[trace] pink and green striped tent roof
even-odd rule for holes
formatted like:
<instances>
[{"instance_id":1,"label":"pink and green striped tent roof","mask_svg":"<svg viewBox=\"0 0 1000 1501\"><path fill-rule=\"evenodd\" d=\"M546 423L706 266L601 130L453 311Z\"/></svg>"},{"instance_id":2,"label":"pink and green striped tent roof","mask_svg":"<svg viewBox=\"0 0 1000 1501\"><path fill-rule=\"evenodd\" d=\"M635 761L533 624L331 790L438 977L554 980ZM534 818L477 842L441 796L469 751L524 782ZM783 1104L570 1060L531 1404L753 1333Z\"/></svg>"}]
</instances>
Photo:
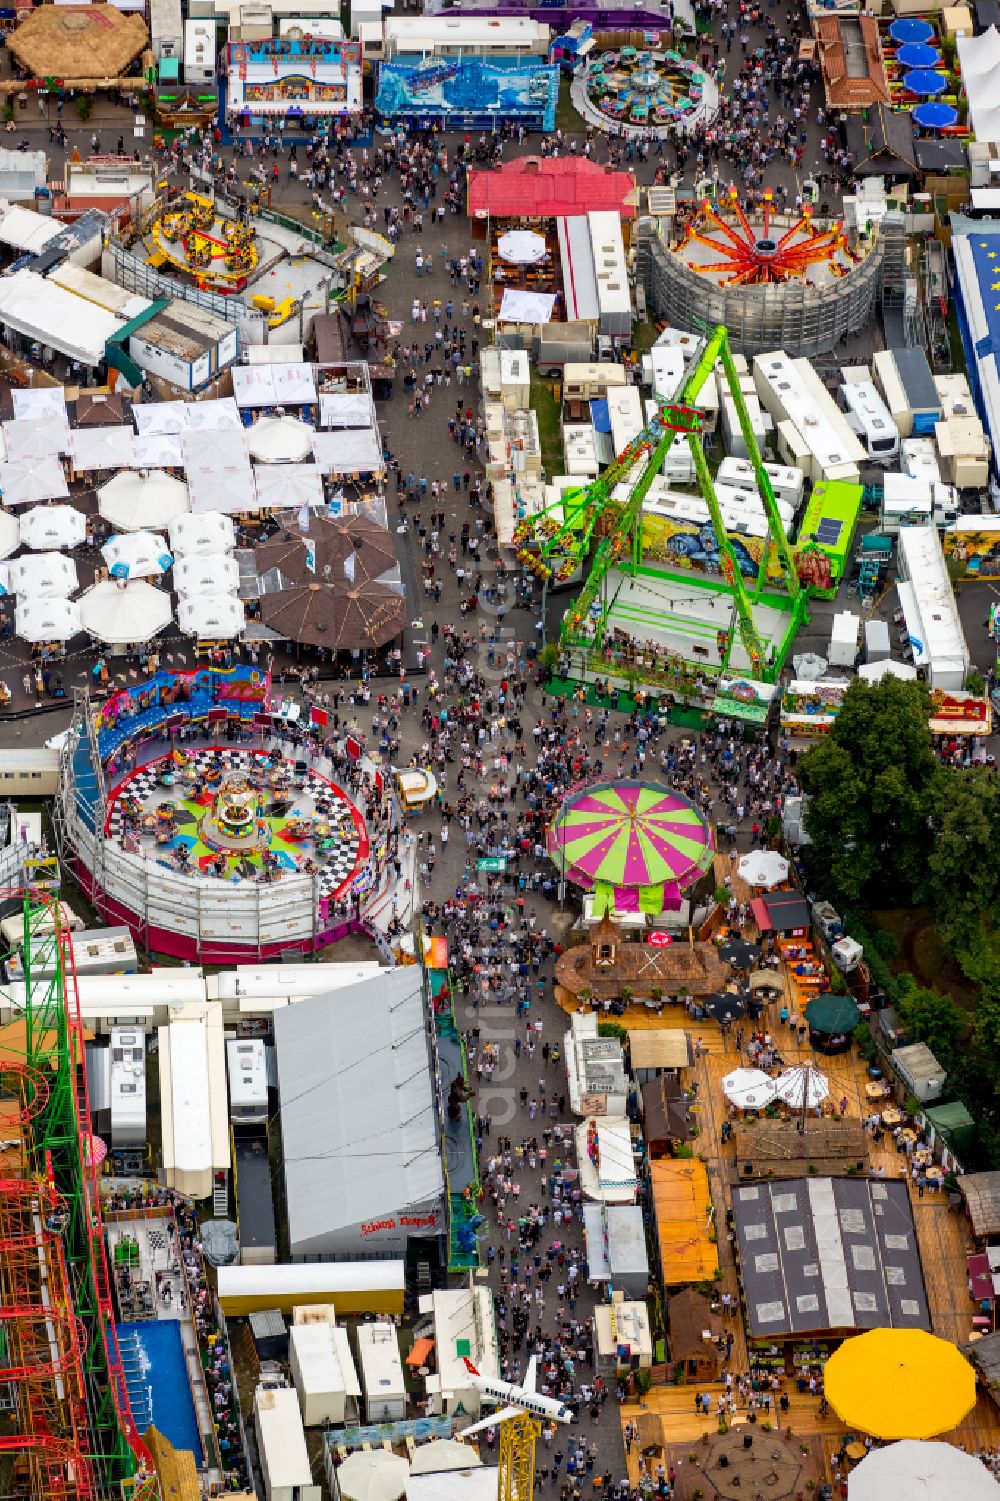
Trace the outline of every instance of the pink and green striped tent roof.
<instances>
[{"instance_id":1,"label":"pink and green striped tent roof","mask_svg":"<svg viewBox=\"0 0 1000 1501\"><path fill-rule=\"evenodd\" d=\"M592 784L568 796L548 831L548 854L571 881L589 890L598 882L624 889L662 886L673 894L692 884L711 865L715 850L714 830L706 818L686 796L657 783L622 781Z\"/></svg>"}]
</instances>

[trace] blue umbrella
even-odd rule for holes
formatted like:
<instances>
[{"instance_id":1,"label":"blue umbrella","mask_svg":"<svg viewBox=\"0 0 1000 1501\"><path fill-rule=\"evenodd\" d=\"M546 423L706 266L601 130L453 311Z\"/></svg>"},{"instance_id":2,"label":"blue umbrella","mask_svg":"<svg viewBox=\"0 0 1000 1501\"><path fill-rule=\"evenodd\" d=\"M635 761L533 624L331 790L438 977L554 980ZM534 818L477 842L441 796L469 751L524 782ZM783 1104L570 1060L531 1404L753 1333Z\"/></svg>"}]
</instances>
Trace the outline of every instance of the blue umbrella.
<instances>
[{"instance_id":1,"label":"blue umbrella","mask_svg":"<svg viewBox=\"0 0 1000 1501\"><path fill-rule=\"evenodd\" d=\"M948 85L946 77L942 74L928 70L914 70L904 75L902 82L905 89L912 94L927 97L931 97L944 92Z\"/></svg>"},{"instance_id":2,"label":"blue umbrella","mask_svg":"<svg viewBox=\"0 0 1000 1501\"><path fill-rule=\"evenodd\" d=\"M919 127L926 129L941 129L955 124L958 119L958 111L951 105L941 102L926 102L915 107L912 112L912 118Z\"/></svg>"},{"instance_id":3,"label":"blue umbrella","mask_svg":"<svg viewBox=\"0 0 1000 1501\"><path fill-rule=\"evenodd\" d=\"M941 61L941 55L936 48L922 43L908 43L899 48L895 58L896 62L908 69L935 69Z\"/></svg>"},{"instance_id":4,"label":"blue umbrella","mask_svg":"<svg viewBox=\"0 0 1000 1501\"><path fill-rule=\"evenodd\" d=\"M934 30L931 24L925 20L915 17L906 17L894 21L890 27L890 35L893 41L900 45L911 43L925 43L931 41L934 35Z\"/></svg>"}]
</instances>

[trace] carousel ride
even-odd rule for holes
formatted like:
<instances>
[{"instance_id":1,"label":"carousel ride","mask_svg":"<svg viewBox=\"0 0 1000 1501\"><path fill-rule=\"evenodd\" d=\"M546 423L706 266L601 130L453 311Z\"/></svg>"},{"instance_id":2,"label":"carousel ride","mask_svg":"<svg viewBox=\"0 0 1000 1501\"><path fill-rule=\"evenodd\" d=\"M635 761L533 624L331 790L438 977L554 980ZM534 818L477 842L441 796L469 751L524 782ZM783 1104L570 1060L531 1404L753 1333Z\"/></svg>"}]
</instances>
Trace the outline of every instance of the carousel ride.
<instances>
[{"instance_id":1,"label":"carousel ride","mask_svg":"<svg viewBox=\"0 0 1000 1501\"><path fill-rule=\"evenodd\" d=\"M200 288L230 293L242 290L259 265L260 257L255 228L251 224L225 218L218 214L213 200L189 191L177 199L157 205L144 233L149 265L157 269L166 265L191 277Z\"/></svg>"},{"instance_id":2,"label":"carousel ride","mask_svg":"<svg viewBox=\"0 0 1000 1501\"><path fill-rule=\"evenodd\" d=\"M588 60L585 70L573 86L574 102L594 124L620 130L666 131L679 123L688 129L708 122L718 111L719 93L715 80L703 68L674 51L641 51L629 45L615 51L603 52Z\"/></svg>"},{"instance_id":3,"label":"carousel ride","mask_svg":"<svg viewBox=\"0 0 1000 1501\"><path fill-rule=\"evenodd\" d=\"M355 878L368 859L369 843L363 815L343 790L304 763L287 760L278 752L235 751L228 747L211 747L187 755L177 749L133 773L109 794L105 835L124 849L183 873L224 879L273 882L292 872L319 876L321 896L336 898L355 886Z\"/></svg>"},{"instance_id":4,"label":"carousel ride","mask_svg":"<svg viewBox=\"0 0 1000 1501\"><path fill-rule=\"evenodd\" d=\"M705 199L694 216L682 225L678 242L671 247L691 271L724 287L772 286L798 282L819 287L843 279L863 258L863 251L850 248L842 223L821 227L814 223L811 208L805 205L799 214L776 211L771 194L766 192L759 210L745 212L735 186L731 188L723 205L715 206Z\"/></svg>"}]
</instances>

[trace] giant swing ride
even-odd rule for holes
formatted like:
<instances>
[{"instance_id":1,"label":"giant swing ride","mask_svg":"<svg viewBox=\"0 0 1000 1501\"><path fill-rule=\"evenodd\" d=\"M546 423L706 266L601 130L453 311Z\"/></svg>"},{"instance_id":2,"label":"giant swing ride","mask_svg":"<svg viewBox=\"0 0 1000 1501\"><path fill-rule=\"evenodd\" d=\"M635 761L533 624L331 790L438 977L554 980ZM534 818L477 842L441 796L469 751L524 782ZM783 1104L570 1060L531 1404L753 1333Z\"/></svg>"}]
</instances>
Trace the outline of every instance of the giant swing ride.
<instances>
[{"instance_id":1,"label":"giant swing ride","mask_svg":"<svg viewBox=\"0 0 1000 1501\"><path fill-rule=\"evenodd\" d=\"M699 586L730 598L739 638L753 679L775 682L799 627L808 620L808 597L782 522L740 387L725 326L717 326L711 334L701 356L672 403L664 406L600 477L583 488L569 489L556 503L519 522L513 535L520 563L548 586L568 583L596 544L583 590L562 618L561 648L599 658L604 648L622 576L659 576L692 585L692 572L679 573L643 559L643 505L677 435L684 435L690 448L701 497L708 508L718 576L698 579ZM697 398L717 361L733 402L765 512L767 533L751 599L733 541L728 535L704 452ZM755 619L755 607L762 603L782 612L781 636L766 649ZM722 671L730 667L735 642L733 630L720 643ZM614 493L636 470L637 476L624 500ZM777 568L770 581L785 593L766 592L772 554Z\"/></svg>"}]
</instances>

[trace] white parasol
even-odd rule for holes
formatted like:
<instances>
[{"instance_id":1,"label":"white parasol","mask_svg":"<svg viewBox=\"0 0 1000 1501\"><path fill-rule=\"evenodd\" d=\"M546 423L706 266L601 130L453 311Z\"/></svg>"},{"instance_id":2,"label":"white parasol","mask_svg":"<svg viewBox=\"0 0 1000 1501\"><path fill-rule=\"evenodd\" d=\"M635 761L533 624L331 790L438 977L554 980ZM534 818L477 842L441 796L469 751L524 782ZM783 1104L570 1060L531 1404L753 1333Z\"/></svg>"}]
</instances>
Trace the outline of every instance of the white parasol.
<instances>
[{"instance_id":1,"label":"white parasol","mask_svg":"<svg viewBox=\"0 0 1000 1501\"><path fill-rule=\"evenodd\" d=\"M817 1109L830 1094L828 1078L809 1063L792 1067L781 1073L775 1083L775 1096L796 1111Z\"/></svg>"},{"instance_id":2,"label":"white parasol","mask_svg":"<svg viewBox=\"0 0 1000 1501\"><path fill-rule=\"evenodd\" d=\"M262 417L246 431L247 449L252 457L262 463L279 463L300 462L310 457L312 450L313 429L298 418L288 416Z\"/></svg>"},{"instance_id":3,"label":"white parasol","mask_svg":"<svg viewBox=\"0 0 1000 1501\"><path fill-rule=\"evenodd\" d=\"M740 1067L736 1069L722 1079L722 1089L726 1099L738 1109L763 1109L775 1099L775 1081L760 1069Z\"/></svg>"},{"instance_id":4,"label":"white parasol","mask_svg":"<svg viewBox=\"0 0 1000 1501\"><path fill-rule=\"evenodd\" d=\"M82 512L69 505L42 505L27 511L20 519L20 543L33 551L71 549L82 544L86 537L86 519Z\"/></svg>"},{"instance_id":5,"label":"white parasol","mask_svg":"<svg viewBox=\"0 0 1000 1501\"><path fill-rule=\"evenodd\" d=\"M61 598L42 600L32 599L17 603L15 622L15 631L20 638L32 644L67 641L82 630L79 604Z\"/></svg>"},{"instance_id":6,"label":"white parasol","mask_svg":"<svg viewBox=\"0 0 1000 1501\"><path fill-rule=\"evenodd\" d=\"M740 858L737 868L737 875L750 886L770 889L779 885L789 877L789 861L778 852L773 850L754 850Z\"/></svg>"},{"instance_id":7,"label":"white parasol","mask_svg":"<svg viewBox=\"0 0 1000 1501\"><path fill-rule=\"evenodd\" d=\"M99 513L119 532L132 532L145 529L159 530L169 525L174 519L190 510L188 490L184 483L158 470L150 471L124 471L116 475L98 490Z\"/></svg>"},{"instance_id":8,"label":"white parasol","mask_svg":"<svg viewBox=\"0 0 1000 1501\"><path fill-rule=\"evenodd\" d=\"M60 552L31 553L14 560L8 565L10 584L10 591L22 597L44 598L67 598L78 588L78 577L75 563Z\"/></svg>"},{"instance_id":9,"label":"white parasol","mask_svg":"<svg viewBox=\"0 0 1000 1501\"><path fill-rule=\"evenodd\" d=\"M482 1467L482 1460L471 1445L454 1439L437 1439L415 1446L409 1466L411 1476L437 1474L449 1471L463 1471Z\"/></svg>"},{"instance_id":10,"label":"white parasol","mask_svg":"<svg viewBox=\"0 0 1000 1501\"><path fill-rule=\"evenodd\" d=\"M235 547L236 536L234 523L229 515L218 511L205 511L198 514L185 515L177 518L168 528L171 548L177 557L200 556L232 551Z\"/></svg>"},{"instance_id":11,"label":"white parasol","mask_svg":"<svg viewBox=\"0 0 1000 1501\"><path fill-rule=\"evenodd\" d=\"M124 579L161 576L171 568L173 561L167 547L166 539L160 534L144 530L141 530L113 537L100 549L108 566L111 577Z\"/></svg>"},{"instance_id":12,"label":"white parasol","mask_svg":"<svg viewBox=\"0 0 1000 1501\"><path fill-rule=\"evenodd\" d=\"M174 572L174 585L181 599L202 595L233 595L238 590L240 577L239 563L230 554L216 553L211 555L183 557L178 560Z\"/></svg>"},{"instance_id":13,"label":"white parasol","mask_svg":"<svg viewBox=\"0 0 1000 1501\"><path fill-rule=\"evenodd\" d=\"M180 629L187 634L206 640L228 640L242 633L246 625L244 605L232 595L209 596L205 595L196 595L178 602L177 619Z\"/></svg>"},{"instance_id":14,"label":"white parasol","mask_svg":"<svg viewBox=\"0 0 1000 1501\"><path fill-rule=\"evenodd\" d=\"M56 456L37 459L10 460L0 464L0 492L5 506L29 505L67 496L69 492L61 459Z\"/></svg>"},{"instance_id":15,"label":"white parasol","mask_svg":"<svg viewBox=\"0 0 1000 1501\"><path fill-rule=\"evenodd\" d=\"M497 244L498 254L502 260L512 264L535 264L544 259L547 249L545 238L536 232L527 230L510 230L499 237Z\"/></svg>"},{"instance_id":16,"label":"white parasol","mask_svg":"<svg viewBox=\"0 0 1000 1501\"><path fill-rule=\"evenodd\" d=\"M6 558L20 546L20 525L18 519L9 512L0 510L0 558Z\"/></svg>"},{"instance_id":17,"label":"white parasol","mask_svg":"<svg viewBox=\"0 0 1000 1501\"><path fill-rule=\"evenodd\" d=\"M164 629L171 621L170 595L143 581L126 584L108 580L95 585L80 598L80 612L83 628L99 640L110 645L128 645L147 641Z\"/></svg>"},{"instance_id":18,"label":"white parasol","mask_svg":"<svg viewBox=\"0 0 1000 1501\"><path fill-rule=\"evenodd\" d=\"M407 1461L401 1457L381 1449L367 1451L357 1451L349 1455L337 1469L337 1488L344 1501L398 1501L405 1491L409 1468Z\"/></svg>"},{"instance_id":19,"label":"white parasol","mask_svg":"<svg viewBox=\"0 0 1000 1501\"><path fill-rule=\"evenodd\" d=\"M883 1501L888 1493L905 1495L908 1501L941 1501L945 1496L951 1501L1000 1501L1000 1489L991 1472L977 1454L967 1453L949 1443L940 1441L903 1440L878 1448L873 1448L848 1477L849 1501Z\"/></svg>"}]
</instances>

